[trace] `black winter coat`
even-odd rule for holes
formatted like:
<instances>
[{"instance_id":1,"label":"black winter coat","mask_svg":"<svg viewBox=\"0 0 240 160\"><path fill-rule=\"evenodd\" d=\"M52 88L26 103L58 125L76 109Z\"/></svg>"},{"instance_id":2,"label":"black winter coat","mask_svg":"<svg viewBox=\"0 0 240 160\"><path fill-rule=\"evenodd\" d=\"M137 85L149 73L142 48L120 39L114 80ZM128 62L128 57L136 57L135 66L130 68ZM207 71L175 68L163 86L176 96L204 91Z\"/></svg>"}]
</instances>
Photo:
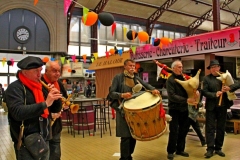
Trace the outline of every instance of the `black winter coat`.
<instances>
[{"instance_id":1,"label":"black winter coat","mask_svg":"<svg viewBox=\"0 0 240 160\"><path fill-rule=\"evenodd\" d=\"M6 94L6 102L8 109L8 115L10 127L10 132L13 142L17 143L21 124L23 120L24 122L24 136L26 136L30 134L40 132L39 121L39 117L44 113L44 109L48 108L47 107L45 102L37 103L36 104L34 96L31 90L25 86L26 92L26 96L25 93L24 88L22 83L18 80L16 80L16 81L10 84L7 89ZM43 118L43 137L46 138L50 138L46 136L49 136L48 132L50 128L48 124L49 118L47 119ZM25 97L26 99L26 106L25 103Z\"/></svg>"},{"instance_id":2,"label":"black winter coat","mask_svg":"<svg viewBox=\"0 0 240 160\"><path fill-rule=\"evenodd\" d=\"M216 97L216 95L217 91L221 91L222 87L222 82L216 78L217 77L212 75L212 74L208 74L210 75L205 76L203 80L203 91L202 89L203 96L207 97L206 98L206 101L205 106L206 110L212 110L216 107L218 107L219 99L221 97ZM233 105L233 101L228 100L227 95L227 93L223 93L222 97L222 101L221 106L223 106L229 108Z\"/></svg>"},{"instance_id":3,"label":"black winter coat","mask_svg":"<svg viewBox=\"0 0 240 160\"><path fill-rule=\"evenodd\" d=\"M167 80L166 83L166 87L168 95L168 105L169 109L173 109L181 111L181 112L186 111L188 110L188 106L187 101L188 97L187 93L183 87L178 83L174 80L177 79L184 81L184 79L182 75L177 75L173 73L172 74Z\"/></svg>"}]
</instances>

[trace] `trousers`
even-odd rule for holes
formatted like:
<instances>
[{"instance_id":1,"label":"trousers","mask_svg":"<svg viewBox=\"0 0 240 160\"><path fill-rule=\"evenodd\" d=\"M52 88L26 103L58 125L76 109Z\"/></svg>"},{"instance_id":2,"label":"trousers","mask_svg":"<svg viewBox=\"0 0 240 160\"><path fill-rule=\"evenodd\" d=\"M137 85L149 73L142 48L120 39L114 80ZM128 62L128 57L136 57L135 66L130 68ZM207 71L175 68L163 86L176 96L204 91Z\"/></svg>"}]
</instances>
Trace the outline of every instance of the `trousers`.
<instances>
[{"instance_id":1,"label":"trousers","mask_svg":"<svg viewBox=\"0 0 240 160\"><path fill-rule=\"evenodd\" d=\"M134 151L136 143L136 140L132 137L121 137L120 148L120 160L132 160L132 156L131 155Z\"/></svg>"}]
</instances>

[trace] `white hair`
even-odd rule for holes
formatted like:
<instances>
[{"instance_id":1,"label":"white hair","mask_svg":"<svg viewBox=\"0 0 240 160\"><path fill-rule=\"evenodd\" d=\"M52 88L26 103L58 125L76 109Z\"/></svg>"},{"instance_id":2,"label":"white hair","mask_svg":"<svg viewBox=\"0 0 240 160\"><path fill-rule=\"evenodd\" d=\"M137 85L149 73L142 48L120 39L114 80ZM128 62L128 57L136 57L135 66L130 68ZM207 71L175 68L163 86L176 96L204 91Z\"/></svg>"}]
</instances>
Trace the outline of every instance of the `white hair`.
<instances>
[{"instance_id":1,"label":"white hair","mask_svg":"<svg viewBox=\"0 0 240 160\"><path fill-rule=\"evenodd\" d=\"M183 63L179 60L175 60L172 64L171 66L172 70L176 65L176 64L181 63Z\"/></svg>"}]
</instances>

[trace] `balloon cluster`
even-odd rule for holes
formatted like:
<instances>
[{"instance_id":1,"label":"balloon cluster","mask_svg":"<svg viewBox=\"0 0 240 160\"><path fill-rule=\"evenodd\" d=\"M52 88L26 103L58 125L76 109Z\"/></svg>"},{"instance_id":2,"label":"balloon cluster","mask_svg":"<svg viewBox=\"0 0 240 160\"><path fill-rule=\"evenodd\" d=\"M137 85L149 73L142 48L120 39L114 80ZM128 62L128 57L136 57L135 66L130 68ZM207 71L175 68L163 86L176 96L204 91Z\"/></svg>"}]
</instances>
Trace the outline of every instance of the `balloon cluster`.
<instances>
[{"instance_id":1,"label":"balloon cluster","mask_svg":"<svg viewBox=\"0 0 240 160\"><path fill-rule=\"evenodd\" d=\"M114 22L114 18L112 14L104 12L97 14L94 12L92 11L87 13L85 24L84 22L84 16L82 16L82 20L83 24L84 24L87 26L91 26L95 24L98 19L100 21L102 25L107 26L111 26Z\"/></svg>"}]
</instances>

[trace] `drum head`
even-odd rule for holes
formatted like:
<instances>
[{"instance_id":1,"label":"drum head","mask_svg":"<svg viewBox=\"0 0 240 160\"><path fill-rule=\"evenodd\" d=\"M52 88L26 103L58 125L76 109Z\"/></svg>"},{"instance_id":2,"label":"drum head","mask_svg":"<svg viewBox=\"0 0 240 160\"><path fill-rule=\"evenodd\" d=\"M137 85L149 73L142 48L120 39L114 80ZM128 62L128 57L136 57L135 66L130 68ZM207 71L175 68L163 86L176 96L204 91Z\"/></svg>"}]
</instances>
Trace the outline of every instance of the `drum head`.
<instances>
[{"instance_id":1,"label":"drum head","mask_svg":"<svg viewBox=\"0 0 240 160\"><path fill-rule=\"evenodd\" d=\"M153 95L149 92L146 92L137 97L133 99L127 100L129 101L124 102L124 108L129 109L141 109L146 108L155 104L159 102L160 101L160 97L157 95Z\"/></svg>"}]
</instances>

